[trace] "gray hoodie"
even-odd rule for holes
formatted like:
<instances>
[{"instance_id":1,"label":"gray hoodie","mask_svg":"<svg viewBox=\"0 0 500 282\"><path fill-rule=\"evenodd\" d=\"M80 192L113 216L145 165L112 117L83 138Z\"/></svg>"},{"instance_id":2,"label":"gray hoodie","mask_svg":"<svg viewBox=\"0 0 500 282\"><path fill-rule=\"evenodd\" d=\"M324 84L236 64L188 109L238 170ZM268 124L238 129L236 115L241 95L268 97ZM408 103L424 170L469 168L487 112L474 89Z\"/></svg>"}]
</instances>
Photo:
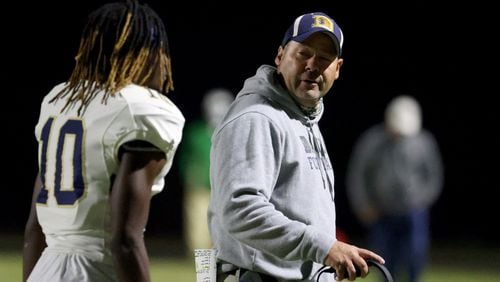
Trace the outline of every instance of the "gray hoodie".
<instances>
[{"instance_id":1,"label":"gray hoodie","mask_svg":"<svg viewBox=\"0 0 500 282\"><path fill-rule=\"evenodd\" d=\"M218 260L230 265L271 275L287 281L294 280L311 281L336 239L336 217L334 199L334 178L333 171L318 124L323 112L323 104L319 113L313 119L305 115L276 78L276 67L264 65L257 70L256 75L249 78L214 133L212 141L210 177L212 190L208 216L210 232L218 253Z\"/></svg>"}]
</instances>

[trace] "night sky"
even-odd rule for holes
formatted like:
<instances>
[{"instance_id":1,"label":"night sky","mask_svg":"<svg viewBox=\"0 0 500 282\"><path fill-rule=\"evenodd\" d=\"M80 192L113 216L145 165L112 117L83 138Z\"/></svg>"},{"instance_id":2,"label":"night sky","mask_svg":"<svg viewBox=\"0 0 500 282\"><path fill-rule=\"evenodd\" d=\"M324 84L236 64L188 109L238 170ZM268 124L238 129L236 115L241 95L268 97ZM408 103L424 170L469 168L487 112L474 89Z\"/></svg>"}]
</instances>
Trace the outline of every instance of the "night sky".
<instances>
[{"instance_id":1,"label":"night sky","mask_svg":"<svg viewBox=\"0 0 500 282\"><path fill-rule=\"evenodd\" d=\"M436 238L446 240L463 240L500 245L498 231L491 231L499 213L495 196L499 187L493 176L498 174L498 130L497 87L493 87L492 58L487 11L486 7L454 7L440 8L421 1L407 1L403 4L368 5L353 1L308 1L299 5L290 3L297 1L276 1L274 9L256 2L240 2L229 5L215 2L172 7L165 1L147 1L164 19L170 40L175 89L169 96L182 110L188 121L199 116L199 103L203 94L212 87L225 87L237 94L246 78L252 75L260 64L274 64L274 57L285 31L297 16L306 12L323 11L335 19L344 31L344 62L339 79L325 99L326 111L320 124L334 167L336 182L338 225L354 236L359 235L362 230L351 212L345 196L344 173L353 145L359 135L372 124L382 121L384 107L391 98L399 94L415 95L423 107L423 125L434 134L442 151L445 167L445 186L442 196L432 210L432 232ZM72 69L81 31L87 14L100 5L99 1L65 1L69 3L14 3L4 12L15 11L10 19L2 18L4 59L2 63L3 107L2 115L4 120L2 189L8 193L0 207L2 218L0 230L22 232L29 210L32 186L36 171L36 144L33 132L37 119L41 100L54 84L66 80ZM181 208L182 189L175 164L167 179L167 189L153 199L149 228L150 233L179 235L182 221Z\"/></svg>"}]
</instances>

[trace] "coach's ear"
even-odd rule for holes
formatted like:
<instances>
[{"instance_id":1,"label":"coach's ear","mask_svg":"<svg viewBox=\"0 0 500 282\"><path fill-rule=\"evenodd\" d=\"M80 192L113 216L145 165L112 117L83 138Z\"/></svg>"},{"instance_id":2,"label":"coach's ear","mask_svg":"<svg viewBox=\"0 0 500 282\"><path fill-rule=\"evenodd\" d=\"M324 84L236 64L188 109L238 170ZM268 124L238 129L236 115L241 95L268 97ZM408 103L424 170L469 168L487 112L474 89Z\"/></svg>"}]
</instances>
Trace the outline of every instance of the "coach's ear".
<instances>
[{"instance_id":1,"label":"coach's ear","mask_svg":"<svg viewBox=\"0 0 500 282\"><path fill-rule=\"evenodd\" d=\"M335 74L335 78L333 79L337 80L339 78L340 74L340 69L343 64L344 61L343 58L338 58L336 59L337 61Z\"/></svg>"},{"instance_id":2,"label":"coach's ear","mask_svg":"<svg viewBox=\"0 0 500 282\"><path fill-rule=\"evenodd\" d=\"M284 52L284 48L281 46L279 46L276 57L275 58L275 62L276 66L279 66L281 62Z\"/></svg>"}]
</instances>

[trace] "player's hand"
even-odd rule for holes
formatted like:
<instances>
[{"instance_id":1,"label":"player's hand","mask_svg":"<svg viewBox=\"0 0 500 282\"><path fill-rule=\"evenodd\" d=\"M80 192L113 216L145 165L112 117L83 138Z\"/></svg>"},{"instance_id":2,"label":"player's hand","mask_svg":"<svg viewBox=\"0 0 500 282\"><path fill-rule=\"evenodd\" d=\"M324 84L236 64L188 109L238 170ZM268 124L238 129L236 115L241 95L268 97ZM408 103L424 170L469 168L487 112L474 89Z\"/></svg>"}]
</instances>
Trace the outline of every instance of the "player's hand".
<instances>
[{"instance_id":1,"label":"player's hand","mask_svg":"<svg viewBox=\"0 0 500 282\"><path fill-rule=\"evenodd\" d=\"M384 265L385 262L383 258L377 254L369 250L357 247L337 240L330 249L326 258L325 259L324 264L332 267L336 270L336 280L339 281L346 279L350 281L354 281L358 275L357 274L357 268L359 271L359 276L366 277L369 271L369 267L365 260L367 259L371 259Z\"/></svg>"}]
</instances>

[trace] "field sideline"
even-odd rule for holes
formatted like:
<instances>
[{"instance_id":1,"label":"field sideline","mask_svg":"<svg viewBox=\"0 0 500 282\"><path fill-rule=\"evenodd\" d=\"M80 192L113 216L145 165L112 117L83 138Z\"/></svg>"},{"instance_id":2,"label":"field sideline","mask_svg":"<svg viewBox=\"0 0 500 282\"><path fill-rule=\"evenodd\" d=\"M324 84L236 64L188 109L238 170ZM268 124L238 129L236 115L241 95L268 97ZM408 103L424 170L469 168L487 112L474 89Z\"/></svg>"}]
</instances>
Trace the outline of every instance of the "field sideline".
<instances>
[{"instance_id":1,"label":"field sideline","mask_svg":"<svg viewBox=\"0 0 500 282\"><path fill-rule=\"evenodd\" d=\"M422 282L500 282L500 249L494 248L487 248L469 247L461 245L460 247L441 247L432 249L430 262ZM149 239L148 249L151 255L151 269L152 281L164 282L196 282L196 277L193 260L187 255L183 255L181 250L182 242L168 239ZM21 247L22 243L20 236L0 236L0 282L17 282L22 280L21 272L22 266ZM377 281L378 273L373 267L373 273L366 278L359 281L372 282ZM164 255L168 254L174 254L171 258ZM172 244L161 243L168 240Z\"/></svg>"}]
</instances>

